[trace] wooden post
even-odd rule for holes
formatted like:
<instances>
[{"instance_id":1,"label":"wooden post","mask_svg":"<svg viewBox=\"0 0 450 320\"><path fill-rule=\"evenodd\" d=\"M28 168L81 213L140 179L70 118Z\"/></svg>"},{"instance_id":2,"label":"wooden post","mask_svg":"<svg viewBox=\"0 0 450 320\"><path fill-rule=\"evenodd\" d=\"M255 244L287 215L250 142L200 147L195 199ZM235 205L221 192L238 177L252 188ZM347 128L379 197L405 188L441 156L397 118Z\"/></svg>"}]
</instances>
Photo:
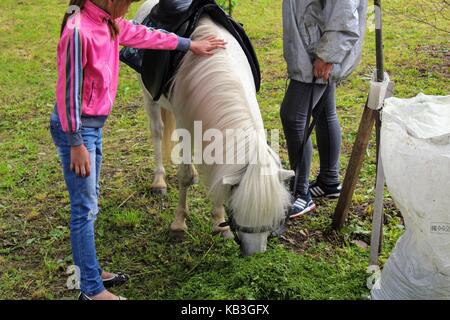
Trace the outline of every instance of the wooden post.
<instances>
[{"instance_id":1,"label":"wooden post","mask_svg":"<svg viewBox=\"0 0 450 320\"><path fill-rule=\"evenodd\" d=\"M379 111L373 110L368 107L366 102L363 115L360 124L356 140L353 149L349 164L346 173L340 197L335 211L332 225L335 230L340 230L346 221L353 194L357 184L359 175L375 121L379 118ZM381 13L381 0L374 0L375 10L376 28L375 32L376 40L376 66L377 64L376 77L378 82L384 81L384 62ZM378 162L379 138L380 137L379 130L382 124L378 122L377 129L377 166ZM381 182L378 177L377 173L377 182Z\"/></svg>"},{"instance_id":2,"label":"wooden post","mask_svg":"<svg viewBox=\"0 0 450 320\"><path fill-rule=\"evenodd\" d=\"M332 226L336 230L340 230L346 221L353 194L357 184L359 175L365 155L368 144L370 139L373 126L377 116L377 111L370 109L366 105L361 119L356 140L353 149L349 164L346 173L341 193L335 212Z\"/></svg>"}]
</instances>

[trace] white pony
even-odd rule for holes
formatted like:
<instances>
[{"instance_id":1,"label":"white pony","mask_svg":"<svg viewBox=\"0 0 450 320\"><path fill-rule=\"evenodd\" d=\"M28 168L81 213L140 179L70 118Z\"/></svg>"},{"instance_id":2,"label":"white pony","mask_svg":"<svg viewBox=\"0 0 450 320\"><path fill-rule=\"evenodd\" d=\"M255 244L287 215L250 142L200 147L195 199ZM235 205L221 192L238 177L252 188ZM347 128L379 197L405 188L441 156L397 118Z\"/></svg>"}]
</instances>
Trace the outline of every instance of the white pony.
<instances>
[{"instance_id":1,"label":"white pony","mask_svg":"<svg viewBox=\"0 0 450 320\"><path fill-rule=\"evenodd\" d=\"M201 121L203 133L210 129L215 129L223 133L229 129L241 129L247 133L247 141L236 148L223 144L224 149L221 157L235 156L239 153L244 154L247 161L241 164L208 164L202 163L198 165L200 175L207 187L213 204L213 232L227 238L233 237L229 226L225 225L225 204L232 213L232 225L236 227L237 234L240 241L242 254L249 255L266 250L267 240L271 230L275 230L283 220L290 203L290 195L286 187L285 181L294 175L294 171L282 170L279 158L267 144L261 115L256 97L256 91L251 69L244 52L237 41L226 29L212 21L208 16L204 16L192 36L195 41L213 35L223 39L227 42L227 48L218 50L213 56L202 57L187 53L174 79L174 83L168 98L162 97L156 104L144 86L139 75L144 95L145 108L150 118L150 124L155 150L156 168L152 191L166 193L165 172L163 165L163 141L165 146L170 147L170 139L175 128L187 130L194 140L194 121ZM170 227L171 234L184 234L187 229L186 220L188 214L187 201L188 187L198 181L198 174L193 164L185 163L179 166L178 176L180 197L174 220ZM135 20L142 22L158 0L147 0L138 11ZM208 144L203 142L200 151L204 151Z\"/></svg>"}]
</instances>

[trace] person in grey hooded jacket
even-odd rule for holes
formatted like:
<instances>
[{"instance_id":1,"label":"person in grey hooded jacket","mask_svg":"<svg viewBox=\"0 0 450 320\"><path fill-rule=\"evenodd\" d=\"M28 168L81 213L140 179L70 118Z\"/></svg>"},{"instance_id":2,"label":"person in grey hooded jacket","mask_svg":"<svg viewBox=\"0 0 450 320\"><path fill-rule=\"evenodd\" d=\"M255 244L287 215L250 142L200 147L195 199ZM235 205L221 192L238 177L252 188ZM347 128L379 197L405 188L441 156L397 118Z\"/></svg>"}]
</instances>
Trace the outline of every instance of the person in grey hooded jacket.
<instances>
[{"instance_id":1,"label":"person in grey hooded jacket","mask_svg":"<svg viewBox=\"0 0 450 320\"><path fill-rule=\"evenodd\" d=\"M336 112L336 82L350 75L360 61L365 28L367 8L367 0L283 0L283 25L284 55L287 65L290 82L280 110L280 114L286 139L291 167L295 171L304 135L311 95L314 107L323 110L316 120L316 133L320 162L320 171L314 183L308 184L312 160L312 143L310 138L305 146L303 160L300 167L297 186L291 185L296 192L290 217L294 218L316 209L312 197L321 197L334 198L340 196L339 164L341 141L341 131Z\"/></svg>"}]
</instances>

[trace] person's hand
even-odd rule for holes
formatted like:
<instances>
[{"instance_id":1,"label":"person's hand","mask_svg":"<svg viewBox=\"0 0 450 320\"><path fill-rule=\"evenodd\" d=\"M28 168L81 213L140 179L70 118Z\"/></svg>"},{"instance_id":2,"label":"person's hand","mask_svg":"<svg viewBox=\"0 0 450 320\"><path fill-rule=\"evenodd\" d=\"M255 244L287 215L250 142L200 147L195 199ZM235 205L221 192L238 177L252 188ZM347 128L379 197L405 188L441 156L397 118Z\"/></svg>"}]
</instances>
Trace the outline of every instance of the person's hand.
<instances>
[{"instance_id":1,"label":"person's hand","mask_svg":"<svg viewBox=\"0 0 450 320\"><path fill-rule=\"evenodd\" d=\"M193 41L192 40L190 49L194 54L199 55L212 55L214 50L220 48L225 49L226 44L224 40L216 38L215 36L211 36L203 40Z\"/></svg>"},{"instance_id":2,"label":"person's hand","mask_svg":"<svg viewBox=\"0 0 450 320\"><path fill-rule=\"evenodd\" d=\"M71 162L70 167L71 171L75 171L77 176L85 177L89 177L91 169L90 164L90 158L89 153L86 148L84 144L83 145L71 147Z\"/></svg>"},{"instance_id":3,"label":"person's hand","mask_svg":"<svg viewBox=\"0 0 450 320\"><path fill-rule=\"evenodd\" d=\"M328 81L333 65L330 63L328 63L319 58L317 58L314 63L314 75L317 79L322 78L326 81Z\"/></svg>"}]
</instances>

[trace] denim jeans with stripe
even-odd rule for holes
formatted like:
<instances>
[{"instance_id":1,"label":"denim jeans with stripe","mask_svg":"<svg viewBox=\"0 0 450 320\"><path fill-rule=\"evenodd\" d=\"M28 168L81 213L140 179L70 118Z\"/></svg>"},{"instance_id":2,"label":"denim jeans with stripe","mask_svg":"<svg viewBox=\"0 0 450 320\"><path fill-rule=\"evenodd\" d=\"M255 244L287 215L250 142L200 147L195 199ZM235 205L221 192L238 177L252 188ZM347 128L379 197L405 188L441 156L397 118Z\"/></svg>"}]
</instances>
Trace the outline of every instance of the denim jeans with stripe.
<instances>
[{"instance_id":1,"label":"denim jeans with stripe","mask_svg":"<svg viewBox=\"0 0 450 320\"><path fill-rule=\"evenodd\" d=\"M81 131L84 143L89 153L90 157L91 173L89 177L77 177L75 172L70 170L71 156L71 147L67 141L66 135L62 129L57 115L53 114L50 123L51 134L59 155L63 169L64 176L70 199L71 214L70 227L70 234L74 264L79 267L80 275L80 288L82 292L89 296L93 296L105 290L101 276L102 271L97 260L94 231L94 225L98 212L99 182L99 178L102 160L102 128L82 128Z\"/></svg>"}]
</instances>

